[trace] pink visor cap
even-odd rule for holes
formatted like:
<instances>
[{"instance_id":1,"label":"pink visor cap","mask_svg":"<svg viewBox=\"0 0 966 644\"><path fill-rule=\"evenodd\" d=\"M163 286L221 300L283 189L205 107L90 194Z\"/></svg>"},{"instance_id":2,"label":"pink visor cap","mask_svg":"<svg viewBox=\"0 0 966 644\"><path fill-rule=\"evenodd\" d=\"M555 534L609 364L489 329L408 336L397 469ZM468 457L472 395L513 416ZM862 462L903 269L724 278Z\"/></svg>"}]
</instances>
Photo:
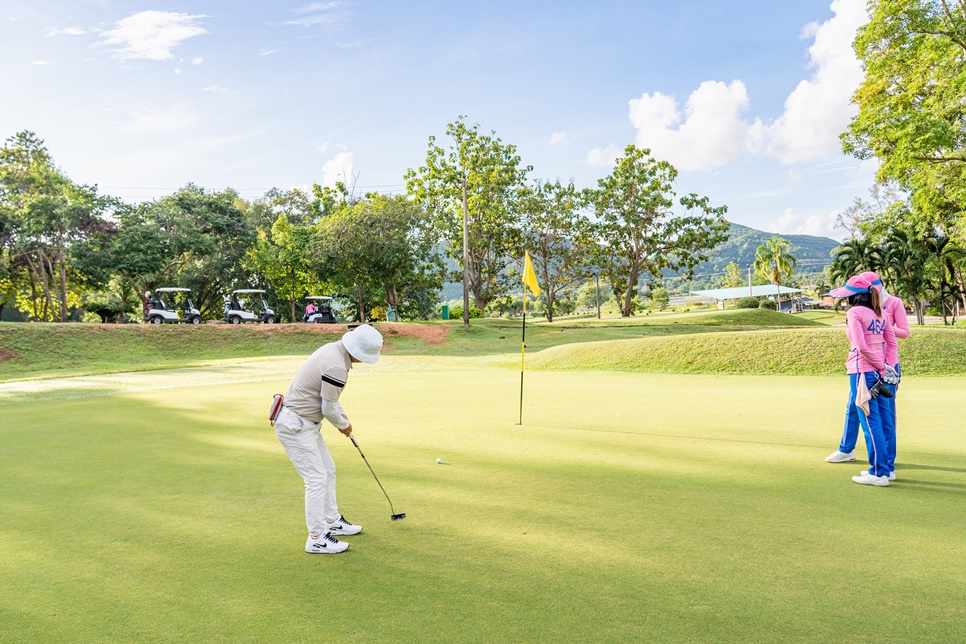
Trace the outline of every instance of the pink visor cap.
<instances>
[{"instance_id":1,"label":"pink visor cap","mask_svg":"<svg viewBox=\"0 0 966 644\"><path fill-rule=\"evenodd\" d=\"M879 275L875 272L871 271L868 271L861 274L860 273L860 277L866 278L870 283L870 287L874 287L877 291L882 292L883 288L883 283Z\"/></svg>"},{"instance_id":2,"label":"pink visor cap","mask_svg":"<svg viewBox=\"0 0 966 644\"><path fill-rule=\"evenodd\" d=\"M846 298L859 293L868 293L873 286L872 282L868 277L868 273L865 273L851 277L846 283L845 286L833 289L829 293L830 296L838 298Z\"/></svg>"}]
</instances>

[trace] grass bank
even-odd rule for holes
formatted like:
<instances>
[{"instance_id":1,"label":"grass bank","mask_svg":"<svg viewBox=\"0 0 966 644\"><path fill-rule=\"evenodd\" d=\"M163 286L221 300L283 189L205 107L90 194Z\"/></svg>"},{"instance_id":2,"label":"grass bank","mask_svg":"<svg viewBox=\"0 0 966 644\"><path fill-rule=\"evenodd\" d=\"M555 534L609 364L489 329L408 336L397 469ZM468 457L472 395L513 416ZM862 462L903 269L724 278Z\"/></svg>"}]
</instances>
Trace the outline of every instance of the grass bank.
<instances>
[{"instance_id":1,"label":"grass bank","mask_svg":"<svg viewBox=\"0 0 966 644\"><path fill-rule=\"evenodd\" d=\"M345 325L206 325L196 326L160 325L42 324L0 323L0 381L34 377L59 377L172 368L209 361L284 355L306 355L345 332ZM532 352L563 344L726 331L742 331L766 327L816 325L810 321L762 310L653 315L621 320L561 320L552 324L540 319L527 320L527 344ZM460 321L392 324L376 324L385 334L387 355L477 356L513 353L520 351L521 320L480 319L464 330Z\"/></svg>"},{"instance_id":2,"label":"grass bank","mask_svg":"<svg viewBox=\"0 0 966 644\"><path fill-rule=\"evenodd\" d=\"M538 370L600 370L641 372L755 375L775 374L792 375L836 375L844 373L849 346L843 328L816 328L759 330L745 333L723 333L591 343L550 348L528 358L528 368ZM901 362L904 375L966 375L966 328L914 328L910 338L899 341Z\"/></svg>"}]
</instances>

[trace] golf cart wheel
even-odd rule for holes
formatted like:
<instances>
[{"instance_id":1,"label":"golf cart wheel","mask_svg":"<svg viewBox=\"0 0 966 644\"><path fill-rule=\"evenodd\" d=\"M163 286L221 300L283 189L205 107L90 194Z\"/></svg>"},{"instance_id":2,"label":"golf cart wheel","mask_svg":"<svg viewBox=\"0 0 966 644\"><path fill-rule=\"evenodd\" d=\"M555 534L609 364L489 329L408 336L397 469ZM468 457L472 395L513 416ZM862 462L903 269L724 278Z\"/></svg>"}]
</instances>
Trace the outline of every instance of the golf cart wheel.
<instances>
[{"instance_id":1,"label":"golf cart wheel","mask_svg":"<svg viewBox=\"0 0 966 644\"><path fill-rule=\"evenodd\" d=\"M201 322L200 316L192 316L189 321L191 324L196 325L200 324Z\"/></svg>"},{"instance_id":2,"label":"golf cart wheel","mask_svg":"<svg viewBox=\"0 0 966 644\"><path fill-rule=\"evenodd\" d=\"M150 323L153 324L159 325L163 323L163 318L159 316L155 316L151 318L150 319Z\"/></svg>"},{"instance_id":3,"label":"golf cart wheel","mask_svg":"<svg viewBox=\"0 0 966 644\"><path fill-rule=\"evenodd\" d=\"M241 318L237 316L232 316L234 317L229 318L229 323L235 325L237 325L241 323Z\"/></svg>"},{"instance_id":4,"label":"golf cart wheel","mask_svg":"<svg viewBox=\"0 0 966 644\"><path fill-rule=\"evenodd\" d=\"M265 318L264 323L267 324L273 324L275 323L275 319L273 316L269 316Z\"/></svg>"}]
</instances>

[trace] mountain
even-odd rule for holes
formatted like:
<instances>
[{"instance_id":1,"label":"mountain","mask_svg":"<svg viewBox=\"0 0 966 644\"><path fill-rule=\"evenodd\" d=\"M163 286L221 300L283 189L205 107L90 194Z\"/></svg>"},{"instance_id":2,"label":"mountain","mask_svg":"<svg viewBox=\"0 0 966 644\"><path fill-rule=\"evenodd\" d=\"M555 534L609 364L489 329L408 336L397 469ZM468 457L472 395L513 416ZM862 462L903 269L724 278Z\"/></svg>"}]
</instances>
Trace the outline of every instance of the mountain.
<instances>
[{"instance_id":1,"label":"mountain","mask_svg":"<svg viewBox=\"0 0 966 644\"><path fill-rule=\"evenodd\" d=\"M729 263L734 261L743 271L748 264L754 264L756 250L776 234L759 230L737 224L731 222L728 240L714 249L708 262L700 264L695 270L695 276L712 274L721 275ZM825 266L831 263L831 251L838 246L839 242L831 238L818 236L777 234L791 244L791 255L797 259L796 273L821 271Z\"/></svg>"}]
</instances>

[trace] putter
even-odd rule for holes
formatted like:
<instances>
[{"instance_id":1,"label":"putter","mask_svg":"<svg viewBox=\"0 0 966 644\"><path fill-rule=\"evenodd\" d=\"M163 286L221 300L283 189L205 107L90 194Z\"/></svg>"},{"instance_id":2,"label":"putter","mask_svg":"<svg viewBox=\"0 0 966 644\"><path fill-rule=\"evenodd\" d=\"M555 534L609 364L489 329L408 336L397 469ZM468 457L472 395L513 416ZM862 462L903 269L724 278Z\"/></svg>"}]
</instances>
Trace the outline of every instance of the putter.
<instances>
[{"instance_id":1,"label":"putter","mask_svg":"<svg viewBox=\"0 0 966 644\"><path fill-rule=\"evenodd\" d=\"M390 517L392 521L398 521L406 518L406 512L395 514L392 502L375 473L369 464L354 436L350 432L349 437L355 447L366 464L383 493L389 502L392 513Z\"/></svg>"}]
</instances>

